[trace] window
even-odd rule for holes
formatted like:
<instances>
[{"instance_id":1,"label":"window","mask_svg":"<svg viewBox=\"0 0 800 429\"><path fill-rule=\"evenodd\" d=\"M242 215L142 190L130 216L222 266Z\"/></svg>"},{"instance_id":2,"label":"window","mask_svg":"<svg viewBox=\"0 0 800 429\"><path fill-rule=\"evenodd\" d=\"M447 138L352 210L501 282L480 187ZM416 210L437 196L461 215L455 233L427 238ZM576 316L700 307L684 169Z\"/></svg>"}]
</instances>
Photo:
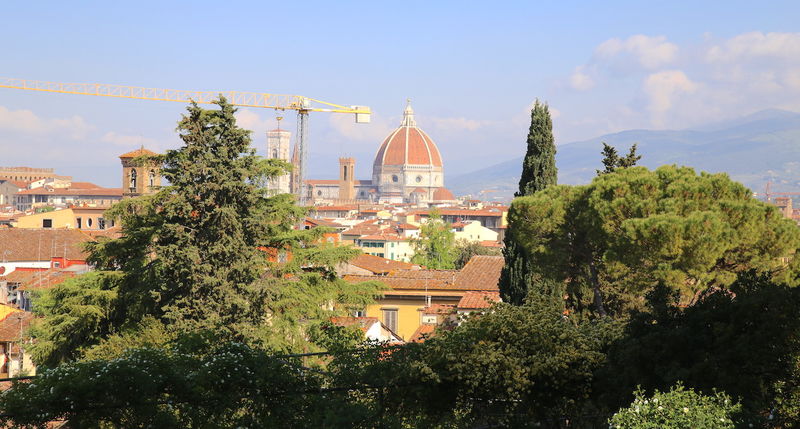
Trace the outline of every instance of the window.
<instances>
[{"instance_id":1,"label":"window","mask_svg":"<svg viewBox=\"0 0 800 429\"><path fill-rule=\"evenodd\" d=\"M88 218L87 221L87 227L91 228L93 224L93 220L90 218Z\"/></svg>"},{"instance_id":2,"label":"window","mask_svg":"<svg viewBox=\"0 0 800 429\"><path fill-rule=\"evenodd\" d=\"M136 188L137 178L137 173L135 169L132 169L130 175L130 188Z\"/></svg>"},{"instance_id":3,"label":"window","mask_svg":"<svg viewBox=\"0 0 800 429\"><path fill-rule=\"evenodd\" d=\"M422 181L422 177L423 176L419 175L415 177L417 178L415 179L417 183L420 183Z\"/></svg>"},{"instance_id":4,"label":"window","mask_svg":"<svg viewBox=\"0 0 800 429\"><path fill-rule=\"evenodd\" d=\"M322 191L320 190L317 191L317 196L321 196L322 195Z\"/></svg>"},{"instance_id":5,"label":"window","mask_svg":"<svg viewBox=\"0 0 800 429\"><path fill-rule=\"evenodd\" d=\"M151 187L151 188L155 186L155 182L156 174L154 170L151 170L149 176L149 187Z\"/></svg>"},{"instance_id":6,"label":"window","mask_svg":"<svg viewBox=\"0 0 800 429\"><path fill-rule=\"evenodd\" d=\"M425 324L437 324L437 316L435 315L427 315L423 314L422 317L422 323Z\"/></svg>"},{"instance_id":7,"label":"window","mask_svg":"<svg viewBox=\"0 0 800 429\"><path fill-rule=\"evenodd\" d=\"M55 268L59 268L61 267L61 263L57 261L53 263L53 267Z\"/></svg>"},{"instance_id":8,"label":"window","mask_svg":"<svg viewBox=\"0 0 800 429\"><path fill-rule=\"evenodd\" d=\"M106 223L104 218L101 217L97 219L98 227L98 228L102 230L105 229L106 225Z\"/></svg>"},{"instance_id":9,"label":"window","mask_svg":"<svg viewBox=\"0 0 800 429\"><path fill-rule=\"evenodd\" d=\"M353 317L367 317L366 315L366 311L363 309L359 309L352 312Z\"/></svg>"},{"instance_id":10,"label":"window","mask_svg":"<svg viewBox=\"0 0 800 429\"><path fill-rule=\"evenodd\" d=\"M81 217L77 217L76 220L76 225L78 229L81 229L82 227L82 219Z\"/></svg>"},{"instance_id":11,"label":"window","mask_svg":"<svg viewBox=\"0 0 800 429\"><path fill-rule=\"evenodd\" d=\"M398 324L398 309L383 309L382 312L383 319L383 323L391 330L396 333Z\"/></svg>"},{"instance_id":12,"label":"window","mask_svg":"<svg viewBox=\"0 0 800 429\"><path fill-rule=\"evenodd\" d=\"M42 228L52 228L52 219L43 219L42 222Z\"/></svg>"},{"instance_id":13,"label":"window","mask_svg":"<svg viewBox=\"0 0 800 429\"><path fill-rule=\"evenodd\" d=\"M392 182L396 182L395 183L399 181L399 179L397 175L392 175Z\"/></svg>"}]
</instances>

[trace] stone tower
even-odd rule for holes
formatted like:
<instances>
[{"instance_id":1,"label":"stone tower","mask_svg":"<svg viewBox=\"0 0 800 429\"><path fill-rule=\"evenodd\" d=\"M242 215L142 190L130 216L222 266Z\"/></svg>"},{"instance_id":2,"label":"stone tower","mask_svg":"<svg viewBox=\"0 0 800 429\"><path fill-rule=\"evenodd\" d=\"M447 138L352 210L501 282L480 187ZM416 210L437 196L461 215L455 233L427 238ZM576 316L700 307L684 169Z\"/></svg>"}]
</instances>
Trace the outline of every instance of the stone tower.
<instances>
[{"instance_id":1,"label":"stone tower","mask_svg":"<svg viewBox=\"0 0 800 429\"><path fill-rule=\"evenodd\" d=\"M355 186L354 173L355 162L354 158L347 157L349 158L339 158L340 169L339 180L339 194L338 198L341 200L346 200L350 201L355 199Z\"/></svg>"},{"instance_id":2,"label":"stone tower","mask_svg":"<svg viewBox=\"0 0 800 429\"><path fill-rule=\"evenodd\" d=\"M160 167L158 163L153 161L137 162L137 158L144 156L156 156L157 154L142 147L136 150L119 156L122 164L122 192L123 198L130 198L154 193L161 187L161 180Z\"/></svg>"},{"instance_id":3,"label":"stone tower","mask_svg":"<svg viewBox=\"0 0 800 429\"><path fill-rule=\"evenodd\" d=\"M267 159L279 159L290 163L290 140L291 132L284 130L276 129L267 132ZM267 187L276 193L290 193L290 173L285 174L271 179Z\"/></svg>"}]
</instances>

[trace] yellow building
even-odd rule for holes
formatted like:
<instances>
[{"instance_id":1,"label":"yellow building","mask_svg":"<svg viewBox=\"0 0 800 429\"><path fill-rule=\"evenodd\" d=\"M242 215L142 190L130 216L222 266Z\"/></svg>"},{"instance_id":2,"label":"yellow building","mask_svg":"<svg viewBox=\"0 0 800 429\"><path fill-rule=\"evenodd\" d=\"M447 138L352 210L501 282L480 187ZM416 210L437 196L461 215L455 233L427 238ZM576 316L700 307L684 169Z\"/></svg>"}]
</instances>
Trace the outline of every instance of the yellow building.
<instances>
[{"instance_id":1,"label":"yellow building","mask_svg":"<svg viewBox=\"0 0 800 429\"><path fill-rule=\"evenodd\" d=\"M28 229L51 228L60 229L71 228L85 230L102 230L114 227L115 223L113 219L109 220L104 218L104 214L107 208L99 207L75 207L23 216L16 219L15 227Z\"/></svg>"},{"instance_id":2,"label":"yellow building","mask_svg":"<svg viewBox=\"0 0 800 429\"><path fill-rule=\"evenodd\" d=\"M396 261L409 262L414 254L414 249L407 237L402 236L395 234L374 234L361 236L353 241L355 246L361 249L364 253Z\"/></svg>"},{"instance_id":3,"label":"yellow building","mask_svg":"<svg viewBox=\"0 0 800 429\"><path fill-rule=\"evenodd\" d=\"M411 340L419 330L443 323L441 312L449 309L455 313L461 300L467 292L476 291L497 292L499 277L504 261L502 256L475 256L460 270L398 270L381 276L359 275L345 275L344 279L351 282L360 282L370 280L380 281L388 288L375 304L370 305L359 315L369 317L375 317L405 341Z\"/></svg>"},{"instance_id":4,"label":"yellow building","mask_svg":"<svg viewBox=\"0 0 800 429\"><path fill-rule=\"evenodd\" d=\"M464 222L458 222L451 225L456 240L458 241L462 240L472 242L479 242L486 241L497 242L499 235L498 233L481 225L479 221L468 221Z\"/></svg>"}]
</instances>

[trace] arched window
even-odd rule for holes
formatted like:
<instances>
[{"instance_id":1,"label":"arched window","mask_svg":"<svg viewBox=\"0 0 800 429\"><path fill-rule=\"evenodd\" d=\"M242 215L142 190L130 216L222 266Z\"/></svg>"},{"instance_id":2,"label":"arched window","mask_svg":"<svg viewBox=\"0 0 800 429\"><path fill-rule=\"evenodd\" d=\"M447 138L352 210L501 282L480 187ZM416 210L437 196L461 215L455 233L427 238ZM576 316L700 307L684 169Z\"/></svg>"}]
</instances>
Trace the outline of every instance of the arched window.
<instances>
[{"instance_id":1,"label":"arched window","mask_svg":"<svg viewBox=\"0 0 800 429\"><path fill-rule=\"evenodd\" d=\"M150 171L149 180L149 187L155 187L156 172L153 170Z\"/></svg>"},{"instance_id":2,"label":"arched window","mask_svg":"<svg viewBox=\"0 0 800 429\"><path fill-rule=\"evenodd\" d=\"M277 148L273 149L273 151L272 158L274 159L278 159L278 149Z\"/></svg>"},{"instance_id":3,"label":"arched window","mask_svg":"<svg viewBox=\"0 0 800 429\"><path fill-rule=\"evenodd\" d=\"M137 178L137 173L135 169L132 169L130 175L130 188L136 188Z\"/></svg>"}]
</instances>

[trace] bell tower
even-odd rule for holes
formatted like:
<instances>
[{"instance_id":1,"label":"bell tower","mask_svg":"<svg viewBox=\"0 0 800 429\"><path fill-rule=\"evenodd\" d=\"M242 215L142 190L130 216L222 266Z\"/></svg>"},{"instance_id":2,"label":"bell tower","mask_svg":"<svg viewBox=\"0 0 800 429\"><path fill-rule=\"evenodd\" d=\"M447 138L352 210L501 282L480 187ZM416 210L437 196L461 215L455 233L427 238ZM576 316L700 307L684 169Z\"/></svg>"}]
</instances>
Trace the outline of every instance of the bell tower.
<instances>
[{"instance_id":1,"label":"bell tower","mask_svg":"<svg viewBox=\"0 0 800 429\"><path fill-rule=\"evenodd\" d=\"M145 159L142 157L157 156L157 153L141 148L124 154L119 156L122 166L122 194L123 198L128 198L155 193L161 187L161 182L160 165L155 161Z\"/></svg>"},{"instance_id":2,"label":"bell tower","mask_svg":"<svg viewBox=\"0 0 800 429\"><path fill-rule=\"evenodd\" d=\"M339 158L340 169L339 180L339 200L355 200L355 187L354 172L355 162L354 158L349 157L347 158Z\"/></svg>"}]
</instances>

